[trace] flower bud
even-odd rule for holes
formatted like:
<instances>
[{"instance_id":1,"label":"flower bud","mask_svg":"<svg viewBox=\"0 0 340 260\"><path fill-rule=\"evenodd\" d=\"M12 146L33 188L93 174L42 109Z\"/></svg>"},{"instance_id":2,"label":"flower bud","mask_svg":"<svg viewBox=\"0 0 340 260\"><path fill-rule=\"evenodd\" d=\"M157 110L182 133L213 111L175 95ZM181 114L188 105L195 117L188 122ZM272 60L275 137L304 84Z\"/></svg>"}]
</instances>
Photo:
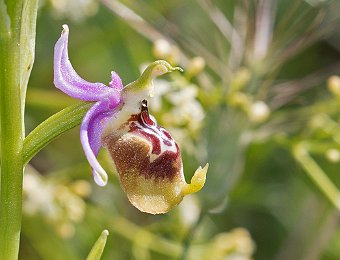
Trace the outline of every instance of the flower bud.
<instances>
[{"instance_id":1,"label":"flower bud","mask_svg":"<svg viewBox=\"0 0 340 260\"><path fill-rule=\"evenodd\" d=\"M270 109L266 103L262 101L255 101L250 107L248 114L250 121L254 122L255 123L260 123L265 122L268 118L270 114Z\"/></svg>"},{"instance_id":2,"label":"flower bud","mask_svg":"<svg viewBox=\"0 0 340 260\"><path fill-rule=\"evenodd\" d=\"M338 97L340 97L340 77L335 75L333 76L332 76L328 79L327 83L329 91L335 96Z\"/></svg>"},{"instance_id":3,"label":"flower bud","mask_svg":"<svg viewBox=\"0 0 340 260\"><path fill-rule=\"evenodd\" d=\"M158 58L166 58L171 55L172 49L172 47L170 43L165 39L159 39L154 42L153 51L154 56Z\"/></svg>"},{"instance_id":4,"label":"flower bud","mask_svg":"<svg viewBox=\"0 0 340 260\"><path fill-rule=\"evenodd\" d=\"M153 55L158 58L167 60L171 63L176 64L179 62L180 58L180 52L178 48L174 45L169 42L168 40L164 39L160 38L162 39L158 39L154 42L153 51Z\"/></svg>"},{"instance_id":5,"label":"flower bud","mask_svg":"<svg viewBox=\"0 0 340 260\"><path fill-rule=\"evenodd\" d=\"M249 70L249 69L242 67L244 68L240 68L235 74L230 84L230 88L229 92L234 92L242 90L248 84L251 79L251 73Z\"/></svg>"},{"instance_id":6,"label":"flower bud","mask_svg":"<svg viewBox=\"0 0 340 260\"><path fill-rule=\"evenodd\" d=\"M205 66L205 62L204 58L200 57L201 56L197 56L193 58L192 58L189 63L187 69L187 75L192 76L196 76L198 74L203 70Z\"/></svg>"},{"instance_id":7,"label":"flower bud","mask_svg":"<svg viewBox=\"0 0 340 260\"><path fill-rule=\"evenodd\" d=\"M337 149L332 148L327 150L325 155L328 160L329 161L333 163L336 163L340 161L340 151Z\"/></svg>"},{"instance_id":8,"label":"flower bud","mask_svg":"<svg viewBox=\"0 0 340 260\"><path fill-rule=\"evenodd\" d=\"M199 167L192 179L191 185L185 182L180 151L178 146L169 133L163 128L158 126L154 118L149 114L146 99L140 103L140 108L138 113L130 115L128 119L120 124L111 124L103 141L110 154L120 178L120 182L130 201L135 207L144 212L155 214L166 213L173 207L182 201L184 195L196 192L203 187L208 166L203 169ZM122 115L127 111L120 111Z\"/></svg>"}]
</instances>

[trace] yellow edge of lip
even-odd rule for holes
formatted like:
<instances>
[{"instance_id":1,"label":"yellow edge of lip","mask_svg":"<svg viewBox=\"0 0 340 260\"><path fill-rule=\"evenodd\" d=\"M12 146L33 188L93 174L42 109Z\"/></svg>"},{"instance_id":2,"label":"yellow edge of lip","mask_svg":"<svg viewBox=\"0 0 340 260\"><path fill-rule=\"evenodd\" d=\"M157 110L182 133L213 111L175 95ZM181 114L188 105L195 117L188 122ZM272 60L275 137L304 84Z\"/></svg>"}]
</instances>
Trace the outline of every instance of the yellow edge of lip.
<instances>
[{"instance_id":1,"label":"yellow edge of lip","mask_svg":"<svg viewBox=\"0 0 340 260\"><path fill-rule=\"evenodd\" d=\"M206 175L208 170L209 165L208 163L204 166L203 170L201 166L196 170L191 180L191 182L190 184L186 184L182 189L183 196L184 195L185 195L197 192L202 189L205 183L206 179Z\"/></svg>"}]
</instances>

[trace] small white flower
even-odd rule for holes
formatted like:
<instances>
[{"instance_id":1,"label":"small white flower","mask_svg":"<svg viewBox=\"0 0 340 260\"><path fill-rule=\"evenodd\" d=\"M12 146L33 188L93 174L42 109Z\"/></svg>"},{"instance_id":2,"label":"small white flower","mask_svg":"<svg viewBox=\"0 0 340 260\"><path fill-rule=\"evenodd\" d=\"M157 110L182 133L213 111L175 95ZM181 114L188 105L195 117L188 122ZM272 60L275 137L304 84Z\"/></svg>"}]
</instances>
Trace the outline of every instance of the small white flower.
<instances>
[{"instance_id":1,"label":"small white flower","mask_svg":"<svg viewBox=\"0 0 340 260\"><path fill-rule=\"evenodd\" d=\"M161 110L162 106L162 96L163 96L170 91L172 87L170 83L171 82L169 82L165 80L154 80L155 82L153 83L157 85L157 88L154 89L154 97L149 101L150 105L151 106L153 111L158 112Z\"/></svg>"},{"instance_id":2,"label":"small white flower","mask_svg":"<svg viewBox=\"0 0 340 260\"><path fill-rule=\"evenodd\" d=\"M80 21L84 20L87 16L92 16L96 14L98 10L98 2L94 0L74 0L70 1L66 0L50 0L51 3L54 9L54 11L53 9L55 15L61 17L66 17L75 21Z\"/></svg>"},{"instance_id":3,"label":"small white flower","mask_svg":"<svg viewBox=\"0 0 340 260\"><path fill-rule=\"evenodd\" d=\"M332 76L328 79L327 83L329 91L334 95L338 97L340 97L340 77L335 75L333 76Z\"/></svg>"},{"instance_id":4,"label":"small white flower","mask_svg":"<svg viewBox=\"0 0 340 260\"><path fill-rule=\"evenodd\" d=\"M263 122L267 120L270 114L270 110L268 106L265 102L261 101L257 101L252 104L251 104L248 115L249 115L249 118L252 122L259 123Z\"/></svg>"},{"instance_id":5,"label":"small white flower","mask_svg":"<svg viewBox=\"0 0 340 260\"><path fill-rule=\"evenodd\" d=\"M185 225L189 227L195 223L198 219L200 212L200 208L198 203L195 197L193 196L188 196L186 197L185 197L180 205L179 209L179 213L182 221Z\"/></svg>"},{"instance_id":6,"label":"small white flower","mask_svg":"<svg viewBox=\"0 0 340 260\"><path fill-rule=\"evenodd\" d=\"M165 58L171 55L172 49L172 47L170 43L165 39L159 39L154 42L153 51L154 56L160 58Z\"/></svg>"},{"instance_id":7,"label":"small white flower","mask_svg":"<svg viewBox=\"0 0 340 260\"><path fill-rule=\"evenodd\" d=\"M340 151L337 149L330 149L328 150L327 150L325 155L328 160L333 163L336 163L340 161Z\"/></svg>"},{"instance_id":8,"label":"small white flower","mask_svg":"<svg viewBox=\"0 0 340 260\"><path fill-rule=\"evenodd\" d=\"M73 191L73 188L78 186L87 187L86 193L81 193L87 197L91 191L85 181L76 181L73 186L71 183L71 188L62 184L57 184L54 182L39 175L33 168L28 165L25 170L23 190L24 195L23 208L24 213L32 216L36 215L40 215L48 221L52 223L57 232L63 237L68 238L73 236L75 228L73 224L82 221L86 209L86 205L82 197L85 196L80 196Z\"/></svg>"}]
</instances>

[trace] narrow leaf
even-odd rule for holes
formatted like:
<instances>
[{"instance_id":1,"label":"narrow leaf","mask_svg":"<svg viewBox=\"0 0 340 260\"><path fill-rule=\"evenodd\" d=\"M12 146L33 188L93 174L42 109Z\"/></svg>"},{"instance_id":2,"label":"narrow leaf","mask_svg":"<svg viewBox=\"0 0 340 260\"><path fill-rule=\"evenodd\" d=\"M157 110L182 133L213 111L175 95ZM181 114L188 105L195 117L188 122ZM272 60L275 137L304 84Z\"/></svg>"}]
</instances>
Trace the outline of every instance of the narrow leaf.
<instances>
[{"instance_id":1,"label":"narrow leaf","mask_svg":"<svg viewBox=\"0 0 340 260\"><path fill-rule=\"evenodd\" d=\"M34 156L36 154L49 143L57 137L63 133L67 131L80 124L84 116L87 111L93 104L88 102L82 102L68 107L55 114L43 122L39 125L26 137L24 141L23 152L23 157L24 165L26 165Z\"/></svg>"},{"instance_id":2,"label":"narrow leaf","mask_svg":"<svg viewBox=\"0 0 340 260\"><path fill-rule=\"evenodd\" d=\"M101 234L97 241L96 241L89 254L87 258L87 260L100 260L101 257L105 247L107 239L107 237L109 234L108 230L104 230Z\"/></svg>"},{"instance_id":3,"label":"narrow leaf","mask_svg":"<svg viewBox=\"0 0 340 260\"><path fill-rule=\"evenodd\" d=\"M35 45L36 27L36 23L38 4L38 0L29 0L23 2L22 17L21 21L20 42L21 49L20 62L20 83L22 104L24 104L27 86L30 75L33 65L35 53Z\"/></svg>"},{"instance_id":4,"label":"narrow leaf","mask_svg":"<svg viewBox=\"0 0 340 260\"><path fill-rule=\"evenodd\" d=\"M7 12L7 7L4 1L5 0L0 0L0 38L4 37L4 34L7 34L10 30L10 19Z\"/></svg>"}]
</instances>

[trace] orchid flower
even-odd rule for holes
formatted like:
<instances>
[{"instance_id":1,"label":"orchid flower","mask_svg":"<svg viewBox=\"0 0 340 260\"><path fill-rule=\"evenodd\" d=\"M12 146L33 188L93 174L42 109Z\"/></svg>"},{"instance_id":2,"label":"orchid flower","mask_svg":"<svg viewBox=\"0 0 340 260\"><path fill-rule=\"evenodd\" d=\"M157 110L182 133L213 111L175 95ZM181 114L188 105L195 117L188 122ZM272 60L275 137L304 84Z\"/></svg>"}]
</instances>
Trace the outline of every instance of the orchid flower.
<instances>
[{"instance_id":1,"label":"orchid flower","mask_svg":"<svg viewBox=\"0 0 340 260\"><path fill-rule=\"evenodd\" d=\"M185 195L199 191L203 186L205 182L208 164L203 169L199 167L193 176L190 185L186 183L184 176L181 156L179 147L169 133L157 123L153 116L148 113L147 99L153 95L153 78L169 72L182 69L178 67L173 68L170 64L162 60L156 61L149 65L137 80L123 87L122 81L116 72L111 72L111 80L108 86L102 83L91 83L83 79L76 73L69 60L68 53L68 42L69 28L65 24L61 36L55 45L54 62L54 83L56 87L68 95L81 100L95 102L84 117L80 129L80 140L87 159L91 166L95 182L100 186L106 185L108 176L96 158L102 146L107 149L113 161L120 178L120 182L131 203L141 211L153 214L165 213L181 202Z\"/></svg>"}]
</instances>

